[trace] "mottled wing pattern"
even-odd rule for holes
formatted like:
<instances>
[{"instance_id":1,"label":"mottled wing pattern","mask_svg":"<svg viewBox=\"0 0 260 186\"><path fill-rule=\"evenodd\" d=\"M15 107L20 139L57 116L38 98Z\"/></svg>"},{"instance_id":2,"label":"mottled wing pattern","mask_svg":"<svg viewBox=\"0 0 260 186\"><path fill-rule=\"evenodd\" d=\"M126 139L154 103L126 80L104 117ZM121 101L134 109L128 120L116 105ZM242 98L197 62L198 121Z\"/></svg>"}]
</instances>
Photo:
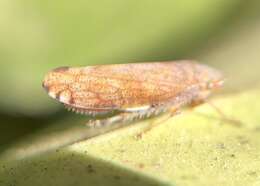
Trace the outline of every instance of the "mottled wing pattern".
<instances>
[{"instance_id":1,"label":"mottled wing pattern","mask_svg":"<svg viewBox=\"0 0 260 186\"><path fill-rule=\"evenodd\" d=\"M115 110L130 112L145 111L155 107L166 105L184 103L189 102L196 97L196 95L205 89L209 88L208 84L217 82L222 80L221 74L215 70L209 67L187 61L179 62L168 62L124 64L105 65L84 67L58 68L48 73L44 80L43 85L48 92L50 96L58 100L76 111L90 114L105 113ZM189 91L189 96L186 95ZM184 94L186 97L182 98Z\"/></svg>"}]
</instances>

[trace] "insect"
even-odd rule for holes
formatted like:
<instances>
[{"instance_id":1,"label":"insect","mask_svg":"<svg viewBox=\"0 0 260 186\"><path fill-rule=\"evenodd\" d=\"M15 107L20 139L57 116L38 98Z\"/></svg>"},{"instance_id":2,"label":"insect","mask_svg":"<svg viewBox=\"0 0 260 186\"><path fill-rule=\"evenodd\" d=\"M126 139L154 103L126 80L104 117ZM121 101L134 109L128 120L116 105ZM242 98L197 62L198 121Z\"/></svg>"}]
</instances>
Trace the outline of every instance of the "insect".
<instances>
[{"instance_id":1,"label":"insect","mask_svg":"<svg viewBox=\"0 0 260 186\"><path fill-rule=\"evenodd\" d=\"M160 62L144 63L118 64L81 67L59 67L49 72L45 77L43 81L43 86L49 95L51 97L62 103L70 110L95 117L114 112L117 114L103 119L97 119L86 124L89 126L98 126L109 125L116 122L125 122L157 115L163 112L170 111L174 113L179 111L183 106L190 105L197 105L204 101L212 91L222 86L223 82L223 77L220 72L210 67L188 60Z\"/></svg>"}]
</instances>

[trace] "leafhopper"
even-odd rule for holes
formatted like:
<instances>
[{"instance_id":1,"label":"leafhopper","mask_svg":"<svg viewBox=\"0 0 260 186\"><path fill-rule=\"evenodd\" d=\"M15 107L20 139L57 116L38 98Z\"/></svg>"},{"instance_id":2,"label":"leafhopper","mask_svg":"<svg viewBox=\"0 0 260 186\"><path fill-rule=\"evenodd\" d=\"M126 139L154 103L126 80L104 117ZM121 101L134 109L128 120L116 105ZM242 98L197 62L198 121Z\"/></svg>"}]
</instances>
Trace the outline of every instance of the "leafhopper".
<instances>
[{"instance_id":1,"label":"leafhopper","mask_svg":"<svg viewBox=\"0 0 260 186\"><path fill-rule=\"evenodd\" d=\"M116 122L125 122L157 115L163 112L171 111L172 112L178 112L183 106L196 105L204 101L210 94L214 90L222 86L223 82L223 77L220 72L208 66L187 60L160 62L142 63L120 64L101 65L82 67L63 67L57 68L49 72L45 77L43 81L43 86L49 95L63 104L70 110L95 117L113 112L117 114L104 119L97 119L93 121L89 121L86 125L93 126L98 126L109 125Z\"/></svg>"}]
</instances>

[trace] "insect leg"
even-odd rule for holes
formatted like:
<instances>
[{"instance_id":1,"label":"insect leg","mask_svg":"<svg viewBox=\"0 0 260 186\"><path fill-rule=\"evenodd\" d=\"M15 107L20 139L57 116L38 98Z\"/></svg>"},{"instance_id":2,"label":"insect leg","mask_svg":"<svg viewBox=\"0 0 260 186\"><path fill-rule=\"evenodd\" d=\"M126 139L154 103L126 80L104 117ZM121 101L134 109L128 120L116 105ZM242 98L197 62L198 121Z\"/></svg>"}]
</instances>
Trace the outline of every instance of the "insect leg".
<instances>
[{"instance_id":1,"label":"insect leg","mask_svg":"<svg viewBox=\"0 0 260 186\"><path fill-rule=\"evenodd\" d=\"M205 103L207 103L220 115L222 120L235 125L237 126L241 126L243 124L239 121L229 117L221 111L221 109L219 108L209 100L208 101L208 97L210 93L210 92L206 90L199 92L191 101L189 105L190 105L191 108L193 108L198 105ZM204 113L203 115L205 115Z\"/></svg>"},{"instance_id":2,"label":"insect leg","mask_svg":"<svg viewBox=\"0 0 260 186\"><path fill-rule=\"evenodd\" d=\"M147 131L148 132L154 128L154 127L159 126L159 125L164 123L168 120L175 115L179 114L180 112L179 108L174 106L170 107L167 110L166 108L168 107L164 106L160 106L159 108L154 108L154 110L162 110L167 111L167 115L162 118L162 120L158 121L157 120L153 120L144 130L136 135L136 138L140 139L141 137L142 139L143 133L144 135Z\"/></svg>"},{"instance_id":3,"label":"insect leg","mask_svg":"<svg viewBox=\"0 0 260 186\"><path fill-rule=\"evenodd\" d=\"M194 97L196 98L193 98L190 104L191 107L194 107L204 103L208 97L210 93L209 91L203 91L199 93L197 93L199 94Z\"/></svg>"},{"instance_id":4,"label":"insect leg","mask_svg":"<svg viewBox=\"0 0 260 186\"><path fill-rule=\"evenodd\" d=\"M164 118L162 121L158 122L152 122L143 133L147 132L153 128L153 127L165 122L166 121L173 116L179 114L182 107L188 105L198 104L205 100L205 97L207 97L209 93L208 91L204 92L202 92L198 94L198 87L191 87L193 88L189 89L186 91L177 96L172 100L166 103L165 103L153 108L155 111L160 112L169 112L168 117ZM143 134L139 134L140 137Z\"/></svg>"},{"instance_id":5,"label":"insect leg","mask_svg":"<svg viewBox=\"0 0 260 186\"><path fill-rule=\"evenodd\" d=\"M241 121L231 118L221 111L221 109L217 107L214 103L209 100L206 100L206 104L207 102L211 107L215 109L216 111L220 116L222 120L239 127L243 125L243 123Z\"/></svg>"},{"instance_id":6,"label":"insect leg","mask_svg":"<svg viewBox=\"0 0 260 186\"><path fill-rule=\"evenodd\" d=\"M146 116L146 112L124 112L119 114L105 119L97 120L92 120L85 124L88 126L93 127L100 127L122 122L124 124L126 124L135 120L144 118Z\"/></svg>"}]
</instances>

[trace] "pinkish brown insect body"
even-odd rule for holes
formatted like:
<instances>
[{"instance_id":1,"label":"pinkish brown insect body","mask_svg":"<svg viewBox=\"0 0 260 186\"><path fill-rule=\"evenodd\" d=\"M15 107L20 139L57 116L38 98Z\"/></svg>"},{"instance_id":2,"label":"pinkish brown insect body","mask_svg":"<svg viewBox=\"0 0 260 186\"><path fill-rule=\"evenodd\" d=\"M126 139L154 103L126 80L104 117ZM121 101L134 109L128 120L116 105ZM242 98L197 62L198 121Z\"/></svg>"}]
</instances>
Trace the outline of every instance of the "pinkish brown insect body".
<instances>
[{"instance_id":1,"label":"pinkish brown insect body","mask_svg":"<svg viewBox=\"0 0 260 186\"><path fill-rule=\"evenodd\" d=\"M75 111L91 115L101 114L119 110L120 114L106 120L96 121L96 123L102 125L120 121L136 119L158 114L173 108L178 111L184 105L201 102L206 99L212 90L216 89L222 86L223 78L221 74L216 70L205 65L198 64L191 61L175 61L171 62L136 63L132 64L120 64L80 67L61 67L53 70L46 75L43 82L43 86L51 97L56 99L62 103L67 107Z\"/></svg>"}]
</instances>

